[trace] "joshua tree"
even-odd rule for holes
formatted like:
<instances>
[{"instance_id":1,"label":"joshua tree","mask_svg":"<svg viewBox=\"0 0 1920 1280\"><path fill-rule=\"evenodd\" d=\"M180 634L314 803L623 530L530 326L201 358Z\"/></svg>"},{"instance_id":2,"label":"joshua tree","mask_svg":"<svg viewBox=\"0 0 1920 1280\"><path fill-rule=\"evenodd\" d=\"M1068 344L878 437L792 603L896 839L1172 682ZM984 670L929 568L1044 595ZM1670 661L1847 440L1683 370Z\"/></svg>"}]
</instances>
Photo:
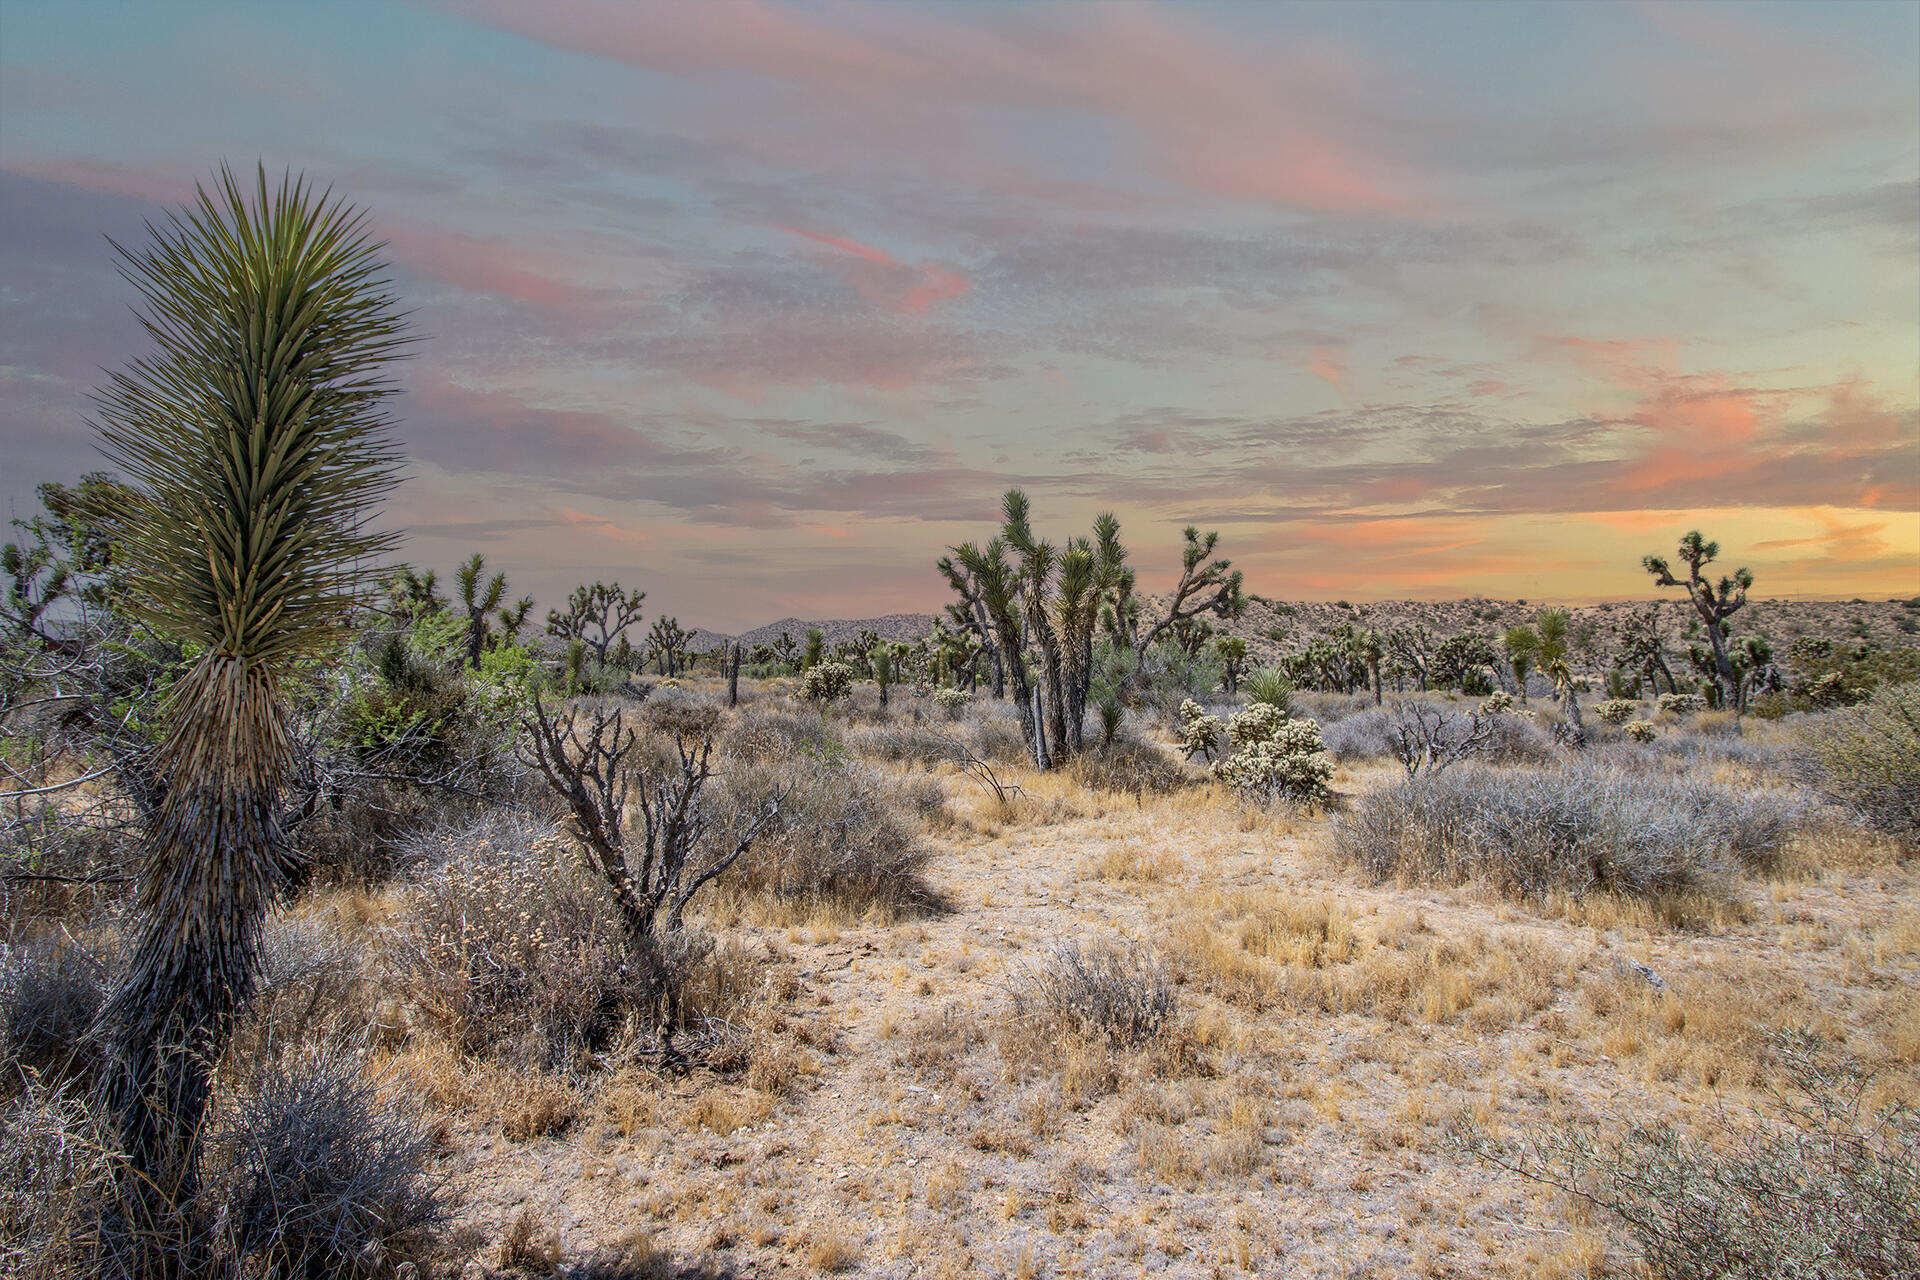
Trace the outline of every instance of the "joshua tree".
<instances>
[{"instance_id":1,"label":"joshua tree","mask_svg":"<svg viewBox=\"0 0 1920 1280\"><path fill-rule=\"evenodd\" d=\"M1419 625L1391 629L1384 638L1387 650L1403 668L1415 677L1418 688L1424 691L1428 686L1428 672L1434 648L1432 637L1425 627Z\"/></svg>"},{"instance_id":2,"label":"joshua tree","mask_svg":"<svg viewBox=\"0 0 1920 1280\"><path fill-rule=\"evenodd\" d=\"M657 662L659 673L666 676L677 676L685 669L684 652L695 634L679 626L677 618L662 617L656 619L647 638L648 652Z\"/></svg>"},{"instance_id":3,"label":"joshua tree","mask_svg":"<svg viewBox=\"0 0 1920 1280\"><path fill-rule=\"evenodd\" d=\"M1136 636L1133 643L1137 665L1143 663L1148 649L1162 632L1180 622L1207 613L1223 618L1238 617L1244 608L1242 592L1243 574L1231 569L1231 562L1224 558L1209 560L1217 546L1218 532L1209 532L1203 538L1195 527L1189 525L1184 531L1183 566L1165 618Z\"/></svg>"},{"instance_id":4,"label":"joshua tree","mask_svg":"<svg viewBox=\"0 0 1920 1280\"><path fill-rule=\"evenodd\" d=\"M973 634L989 655L993 676L992 692L995 698L1006 697L1005 675L998 646L994 642L993 625L987 614L978 586L970 573L951 556L939 558L937 567L950 586L960 598L960 603L949 603L946 607L948 618L962 634Z\"/></svg>"},{"instance_id":5,"label":"joshua tree","mask_svg":"<svg viewBox=\"0 0 1920 1280\"><path fill-rule=\"evenodd\" d=\"M1718 557L1719 543L1708 541L1696 529L1681 538L1677 556L1688 568L1687 579L1676 578L1665 558L1653 555L1643 557L1643 566L1661 587L1683 586L1706 631L1713 661L1712 676L1723 706L1734 706L1738 700L1738 678L1727 649L1728 619L1746 605L1748 591L1754 579L1749 569L1742 567L1730 576L1722 576L1717 585L1709 585L1702 569Z\"/></svg>"},{"instance_id":6,"label":"joshua tree","mask_svg":"<svg viewBox=\"0 0 1920 1280\"><path fill-rule=\"evenodd\" d=\"M567 611L550 610L547 619L547 634L566 640L580 640L593 650L599 664L607 664L614 644L628 628L639 621L645 592L637 590L623 594L618 583L596 583L577 587L569 598Z\"/></svg>"},{"instance_id":7,"label":"joshua tree","mask_svg":"<svg viewBox=\"0 0 1920 1280\"><path fill-rule=\"evenodd\" d=\"M729 643L726 649L725 668L728 685L727 705L731 708L738 706L738 693L739 673L742 660L742 645L737 640Z\"/></svg>"},{"instance_id":8,"label":"joshua tree","mask_svg":"<svg viewBox=\"0 0 1920 1280\"><path fill-rule=\"evenodd\" d=\"M132 1169L132 1193L149 1206L180 1205L194 1194L198 1140L211 1074L255 985L262 920L294 857L276 811L292 753L283 685L296 664L339 643L349 611L370 586L363 567L392 549L392 538L366 529L378 500L399 478L383 403L396 390L383 372L409 342L359 212L291 176L272 189L262 169L250 194L224 166L215 188L148 229L151 244L137 251L113 245L146 306L140 318L157 351L112 374L97 398L101 445L132 485L132 499L116 514L111 538L127 570L127 607L137 618L196 645L200 655L170 697L158 765L167 787L146 837L136 896L138 930L129 971L99 1016L109 1054L104 1088ZM195 1262L175 1255L143 1259L143 1274L192 1274Z\"/></svg>"},{"instance_id":9,"label":"joshua tree","mask_svg":"<svg viewBox=\"0 0 1920 1280\"><path fill-rule=\"evenodd\" d=\"M1377 629L1369 628L1359 631L1355 640L1355 655L1369 673L1375 705L1380 706L1384 700L1381 677L1381 667L1386 655L1384 640Z\"/></svg>"},{"instance_id":10,"label":"joshua tree","mask_svg":"<svg viewBox=\"0 0 1920 1280\"><path fill-rule=\"evenodd\" d=\"M979 595L990 621L1002 668L1006 672L1028 749L1038 767L1049 768L1051 760L1046 741L1044 722L1037 717L1023 653L1016 570L1006 559L1006 543L997 536L983 549L970 541L952 549L955 562L963 569Z\"/></svg>"},{"instance_id":11,"label":"joshua tree","mask_svg":"<svg viewBox=\"0 0 1920 1280\"><path fill-rule=\"evenodd\" d=\"M1563 742L1575 747L1585 746L1585 735L1571 663L1569 640L1569 614L1564 608L1542 608L1536 616L1538 642L1536 652L1541 672L1553 680L1562 700L1562 720L1558 732Z\"/></svg>"},{"instance_id":12,"label":"joshua tree","mask_svg":"<svg viewBox=\"0 0 1920 1280\"><path fill-rule=\"evenodd\" d=\"M1213 644L1223 666L1223 691L1228 699L1236 697L1239 677L1246 667L1247 657L1247 644L1244 638L1232 636L1218 636Z\"/></svg>"},{"instance_id":13,"label":"joshua tree","mask_svg":"<svg viewBox=\"0 0 1920 1280\"><path fill-rule=\"evenodd\" d=\"M1504 635L1503 642L1508 664L1513 674L1520 699L1523 705L1527 702L1527 676L1541 655L1541 636L1532 625L1524 624L1508 629Z\"/></svg>"},{"instance_id":14,"label":"joshua tree","mask_svg":"<svg viewBox=\"0 0 1920 1280\"><path fill-rule=\"evenodd\" d=\"M481 587L485 564L482 554L477 552L457 570L457 581L462 603L467 619L466 649L469 666L479 669L482 654L494 639L489 615L499 607L507 589L507 578L504 572L497 573ZM531 597L514 606L521 620L532 605ZM511 615L502 610L502 622Z\"/></svg>"},{"instance_id":15,"label":"joshua tree","mask_svg":"<svg viewBox=\"0 0 1920 1280\"><path fill-rule=\"evenodd\" d=\"M868 656L879 691L880 706L885 708L889 701L889 688L895 678L896 645L884 642L873 647Z\"/></svg>"},{"instance_id":16,"label":"joshua tree","mask_svg":"<svg viewBox=\"0 0 1920 1280\"><path fill-rule=\"evenodd\" d=\"M809 670L819 665L825 660L824 643L824 633L820 627L809 628L806 634L805 647L801 660L801 671Z\"/></svg>"}]
</instances>

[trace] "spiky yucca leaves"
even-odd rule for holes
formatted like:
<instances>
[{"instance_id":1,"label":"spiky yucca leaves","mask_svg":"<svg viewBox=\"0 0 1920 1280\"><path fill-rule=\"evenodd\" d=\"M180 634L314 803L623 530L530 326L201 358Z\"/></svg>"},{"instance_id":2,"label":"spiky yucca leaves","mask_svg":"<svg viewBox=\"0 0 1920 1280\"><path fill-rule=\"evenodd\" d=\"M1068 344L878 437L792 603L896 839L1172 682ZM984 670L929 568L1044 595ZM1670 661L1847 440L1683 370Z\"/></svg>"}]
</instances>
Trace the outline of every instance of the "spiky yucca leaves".
<instances>
[{"instance_id":1,"label":"spiky yucca leaves","mask_svg":"<svg viewBox=\"0 0 1920 1280\"><path fill-rule=\"evenodd\" d=\"M263 168L251 193L224 167L216 187L148 231L152 244L137 251L113 245L146 306L140 318L158 351L111 375L96 400L102 446L136 491L113 530L127 576L127 607L144 620L197 646L201 656L171 697L158 762L168 790L147 836L137 898L141 928L130 972L101 1015L111 1059L107 1089L132 1166L146 1191L177 1204L193 1191L197 1137L212 1070L253 987L261 921L291 862L275 806L291 753L281 686L292 664L333 646L369 584L364 567L392 547L392 538L365 529L375 503L398 479L383 402L395 389L382 372L408 342L361 213L296 178L270 188Z\"/></svg>"}]
</instances>

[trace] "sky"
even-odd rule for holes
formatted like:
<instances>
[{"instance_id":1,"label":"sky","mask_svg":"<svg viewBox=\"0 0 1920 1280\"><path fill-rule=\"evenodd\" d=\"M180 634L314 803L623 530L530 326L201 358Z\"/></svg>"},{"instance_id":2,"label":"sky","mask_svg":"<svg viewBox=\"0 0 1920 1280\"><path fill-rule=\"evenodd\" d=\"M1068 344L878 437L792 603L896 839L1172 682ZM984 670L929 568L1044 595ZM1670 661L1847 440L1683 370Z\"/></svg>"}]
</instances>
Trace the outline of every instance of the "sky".
<instances>
[{"instance_id":1,"label":"sky","mask_svg":"<svg viewBox=\"0 0 1920 1280\"><path fill-rule=\"evenodd\" d=\"M1410 3L838 3L459 0L245 4L8 0L0 9L0 500L30 515L35 484L101 468L89 422L91 389L144 348L106 237L127 243L225 162L306 173L365 209L421 341L394 406L409 476L385 509L412 563L447 570L476 550L545 606L597 578L648 590L648 611L727 631L784 616L854 617L937 608L944 597L933 562L952 543L991 536L1002 491L1025 487L1041 533L1061 541L1113 509L1147 590L1171 585L1183 525L1214 529L1252 591L1281 599L1510 597L1578 601L1654 595L1638 560L1698 526L1757 575L1757 596L1920 594L1920 3Z\"/></svg>"}]
</instances>

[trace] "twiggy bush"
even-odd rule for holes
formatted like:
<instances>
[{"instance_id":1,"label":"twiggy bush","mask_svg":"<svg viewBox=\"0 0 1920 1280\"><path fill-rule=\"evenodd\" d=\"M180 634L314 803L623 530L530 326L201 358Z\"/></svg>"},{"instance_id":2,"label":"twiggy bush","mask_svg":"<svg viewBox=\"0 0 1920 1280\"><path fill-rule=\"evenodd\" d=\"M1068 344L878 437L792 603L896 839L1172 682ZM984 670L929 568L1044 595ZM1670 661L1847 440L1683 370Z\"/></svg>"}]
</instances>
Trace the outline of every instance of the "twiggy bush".
<instances>
[{"instance_id":1,"label":"twiggy bush","mask_svg":"<svg viewBox=\"0 0 1920 1280\"><path fill-rule=\"evenodd\" d=\"M1825 793L1858 812L1866 823L1912 842L1920 839L1920 682L1880 688L1862 707L1831 713L1807 735L1808 759L1814 781Z\"/></svg>"},{"instance_id":2,"label":"twiggy bush","mask_svg":"<svg viewBox=\"0 0 1920 1280\"><path fill-rule=\"evenodd\" d=\"M1454 883L1481 881L1520 897L1611 892L1641 896L1693 893L1725 896L1734 867L1765 870L1775 866L1804 808L1794 795L1766 791L1742 791L1579 764L1550 770L1500 769L1468 764L1442 774L1403 779L1368 792L1333 823L1333 847L1377 878Z\"/></svg>"},{"instance_id":3,"label":"twiggy bush","mask_svg":"<svg viewBox=\"0 0 1920 1280\"><path fill-rule=\"evenodd\" d=\"M103 933L85 946L68 935L15 947L0 947L0 1097L5 1095L27 1069L54 1082L89 1072L98 1053L88 1033L104 1001L122 952L115 934Z\"/></svg>"},{"instance_id":4,"label":"twiggy bush","mask_svg":"<svg viewBox=\"0 0 1920 1280\"><path fill-rule=\"evenodd\" d=\"M181 1205L157 1208L128 1198L109 1125L80 1093L31 1084L0 1115L0 1274L27 1280L77 1280L140 1275L141 1259L159 1249L185 1261L183 1274L247 1279L363 1280L390 1275L402 1261L424 1261L432 1246L431 1231L448 1216L452 1196L431 1168L432 1131L414 1100L390 1095L368 1076L357 1054L328 1050L273 1061L250 1080L222 1085L205 1134L206 1159L199 1193Z\"/></svg>"},{"instance_id":5,"label":"twiggy bush","mask_svg":"<svg viewBox=\"0 0 1920 1280\"><path fill-rule=\"evenodd\" d=\"M1805 1036L1780 1041L1790 1089L1777 1099L1777 1113L1736 1121L1720 1110L1710 1114L1707 1137L1690 1137L1664 1122L1624 1121L1606 1135L1589 1128L1561 1127L1529 1140L1499 1142L1471 1129L1458 1135L1470 1149L1493 1163L1583 1198L1622 1222L1653 1272L1670 1280L1780 1280L1811 1276L1826 1280L1888 1280L1920 1274L1920 1116L1900 1106L1874 1112L1864 1104L1869 1076L1854 1063L1822 1052L1818 1043Z\"/></svg>"},{"instance_id":6,"label":"twiggy bush","mask_svg":"<svg viewBox=\"0 0 1920 1280\"><path fill-rule=\"evenodd\" d=\"M1175 1013L1173 982L1165 966L1143 951L1106 944L1069 943L1056 949L1022 976L1012 993L1014 1016L1078 1035L1103 1038L1115 1046L1128 1047L1146 1044L1162 1033Z\"/></svg>"},{"instance_id":7,"label":"twiggy bush","mask_svg":"<svg viewBox=\"0 0 1920 1280\"><path fill-rule=\"evenodd\" d=\"M221 1163L219 1220L229 1252L247 1260L249 1274L295 1277L370 1277L390 1274L395 1263L425 1251L430 1230L447 1216L448 1195L430 1172L432 1131L411 1099L386 1097L355 1054L331 1048L274 1061L230 1104L211 1144Z\"/></svg>"},{"instance_id":8,"label":"twiggy bush","mask_svg":"<svg viewBox=\"0 0 1920 1280\"><path fill-rule=\"evenodd\" d=\"M1135 794L1170 794L1198 781L1197 772L1170 755L1156 744L1119 733L1110 740L1091 743L1069 763L1069 771L1081 784L1094 789Z\"/></svg>"}]
</instances>

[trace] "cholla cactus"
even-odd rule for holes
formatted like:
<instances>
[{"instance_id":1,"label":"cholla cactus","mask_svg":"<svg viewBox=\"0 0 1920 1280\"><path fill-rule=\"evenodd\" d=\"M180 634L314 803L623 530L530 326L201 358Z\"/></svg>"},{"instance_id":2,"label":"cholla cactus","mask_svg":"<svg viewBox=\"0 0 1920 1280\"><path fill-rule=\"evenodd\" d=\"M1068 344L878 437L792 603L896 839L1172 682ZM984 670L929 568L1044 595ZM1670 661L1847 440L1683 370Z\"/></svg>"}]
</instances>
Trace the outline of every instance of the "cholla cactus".
<instances>
[{"instance_id":1,"label":"cholla cactus","mask_svg":"<svg viewBox=\"0 0 1920 1280\"><path fill-rule=\"evenodd\" d=\"M932 696L935 703L951 719L958 720L974 698L970 691L954 688L943 688L934 689Z\"/></svg>"},{"instance_id":2,"label":"cholla cactus","mask_svg":"<svg viewBox=\"0 0 1920 1280\"><path fill-rule=\"evenodd\" d=\"M1481 701L1478 709L1481 716L1493 716L1510 712L1514 704L1514 696L1503 690L1497 690Z\"/></svg>"},{"instance_id":3,"label":"cholla cactus","mask_svg":"<svg viewBox=\"0 0 1920 1280\"><path fill-rule=\"evenodd\" d=\"M1272 741L1289 718L1286 711L1270 703L1254 703L1245 710L1232 716L1228 724L1229 739L1235 748L1243 748L1256 743ZM1318 731L1317 724L1314 731L1317 739Z\"/></svg>"},{"instance_id":4,"label":"cholla cactus","mask_svg":"<svg viewBox=\"0 0 1920 1280\"><path fill-rule=\"evenodd\" d=\"M846 664L833 661L824 661L807 669L802 678L801 695L806 701L829 703L845 698L851 693L854 670Z\"/></svg>"},{"instance_id":5,"label":"cholla cactus","mask_svg":"<svg viewBox=\"0 0 1920 1280\"><path fill-rule=\"evenodd\" d=\"M1215 762L1210 768L1215 778L1266 803L1281 799L1299 802L1324 802L1332 797L1328 784L1335 770L1331 756L1324 750L1319 724L1309 719L1288 720L1269 714L1275 709L1260 704L1232 718L1228 732L1240 749L1235 754Z\"/></svg>"},{"instance_id":6,"label":"cholla cactus","mask_svg":"<svg viewBox=\"0 0 1920 1280\"><path fill-rule=\"evenodd\" d=\"M1707 705L1706 700L1703 696L1693 693L1668 693L1659 695L1657 702L1659 711L1679 717L1705 710Z\"/></svg>"},{"instance_id":7,"label":"cholla cactus","mask_svg":"<svg viewBox=\"0 0 1920 1280\"><path fill-rule=\"evenodd\" d=\"M1189 698L1183 701L1179 709L1179 740L1186 756L1190 758L1197 753L1210 762L1219 746L1221 722L1218 717L1207 714L1197 702Z\"/></svg>"},{"instance_id":8,"label":"cholla cactus","mask_svg":"<svg viewBox=\"0 0 1920 1280\"><path fill-rule=\"evenodd\" d=\"M1594 709L1596 715L1605 722L1617 726L1624 726L1637 717L1639 706L1636 701L1628 699L1614 699L1598 703Z\"/></svg>"},{"instance_id":9,"label":"cholla cactus","mask_svg":"<svg viewBox=\"0 0 1920 1280\"><path fill-rule=\"evenodd\" d=\"M1621 727L1627 737L1638 743L1651 743L1658 735L1655 725L1650 720L1634 719L1625 722Z\"/></svg>"}]
</instances>

